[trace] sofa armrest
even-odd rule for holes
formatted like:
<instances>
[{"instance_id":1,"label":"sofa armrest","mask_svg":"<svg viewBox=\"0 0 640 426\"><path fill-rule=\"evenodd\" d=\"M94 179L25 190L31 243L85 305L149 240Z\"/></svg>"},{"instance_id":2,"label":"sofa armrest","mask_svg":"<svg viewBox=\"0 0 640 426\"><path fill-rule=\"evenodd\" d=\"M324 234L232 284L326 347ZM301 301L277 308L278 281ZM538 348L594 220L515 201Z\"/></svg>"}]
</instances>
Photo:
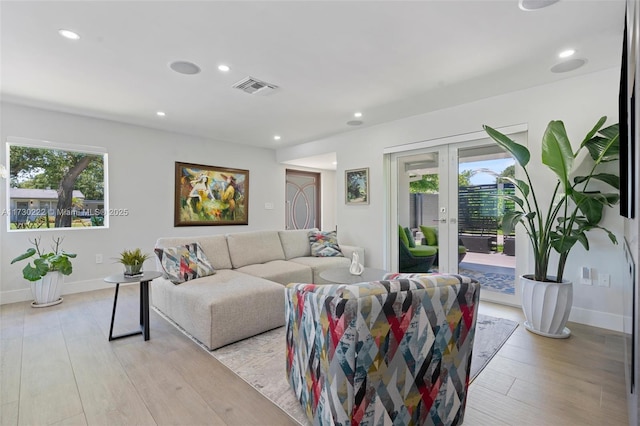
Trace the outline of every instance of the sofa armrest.
<instances>
[{"instance_id":1,"label":"sofa armrest","mask_svg":"<svg viewBox=\"0 0 640 426\"><path fill-rule=\"evenodd\" d=\"M365 252L364 248L361 247L345 245L339 244L339 246L343 254L346 258L350 259L353 257L353 253L356 252L358 253L360 261L364 266L365 264Z\"/></svg>"}]
</instances>

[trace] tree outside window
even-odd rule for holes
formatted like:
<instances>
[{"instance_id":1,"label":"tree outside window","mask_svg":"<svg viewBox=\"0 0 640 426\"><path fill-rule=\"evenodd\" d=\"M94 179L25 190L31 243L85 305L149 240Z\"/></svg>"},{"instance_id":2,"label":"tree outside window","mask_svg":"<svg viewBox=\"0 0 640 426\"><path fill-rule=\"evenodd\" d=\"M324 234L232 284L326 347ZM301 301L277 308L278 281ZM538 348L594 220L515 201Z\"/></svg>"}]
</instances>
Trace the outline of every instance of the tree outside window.
<instances>
[{"instance_id":1,"label":"tree outside window","mask_svg":"<svg viewBox=\"0 0 640 426\"><path fill-rule=\"evenodd\" d=\"M105 183L106 154L99 149L90 149L86 151L80 151L52 146L44 146L36 141L23 143L8 143L9 173L9 210L3 213L9 217L9 229L83 228L104 227Z\"/></svg>"}]
</instances>

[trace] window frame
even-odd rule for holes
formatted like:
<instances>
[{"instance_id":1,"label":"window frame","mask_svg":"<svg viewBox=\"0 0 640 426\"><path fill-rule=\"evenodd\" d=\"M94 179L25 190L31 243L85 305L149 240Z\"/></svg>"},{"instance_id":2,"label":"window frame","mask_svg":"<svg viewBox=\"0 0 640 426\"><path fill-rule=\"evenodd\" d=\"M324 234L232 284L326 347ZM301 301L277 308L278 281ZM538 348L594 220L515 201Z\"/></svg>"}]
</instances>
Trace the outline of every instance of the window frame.
<instances>
[{"instance_id":1,"label":"window frame","mask_svg":"<svg viewBox=\"0 0 640 426\"><path fill-rule=\"evenodd\" d=\"M109 229L109 204L108 153L105 147L64 143L56 142L52 141L10 136L6 138L5 147L5 164L7 171L7 178L5 179L6 201L6 207L5 211L7 232L13 232L36 231L40 232L57 231L96 230ZM101 156L103 160L103 181L104 195L103 199L104 209L104 223L100 226L76 227L52 227L11 229L11 179L10 175L11 167L11 157L10 152L12 146L53 150L64 151L97 155ZM53 202L49 201L50 206Z\"/></svg>"}]
</instances>

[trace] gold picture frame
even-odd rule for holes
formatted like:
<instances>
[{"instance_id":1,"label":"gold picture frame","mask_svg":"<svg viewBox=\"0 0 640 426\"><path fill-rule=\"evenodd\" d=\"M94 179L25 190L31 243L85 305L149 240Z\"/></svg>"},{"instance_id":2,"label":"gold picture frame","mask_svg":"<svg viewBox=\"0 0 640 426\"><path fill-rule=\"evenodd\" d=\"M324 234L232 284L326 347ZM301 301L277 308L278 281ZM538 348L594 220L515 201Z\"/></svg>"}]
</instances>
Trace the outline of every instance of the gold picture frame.
<instances>
[{"instance_id":1,"label":"gold picture frame","mask_svg":"<svg viewBox=\"0 0 640 426\"><path fill-rule=\"evenodd\" d=\"M249 171L246 170L179 162L175 162L175 181L174 226L248 225L249 177Z\"/></svg>"}]
</instances>

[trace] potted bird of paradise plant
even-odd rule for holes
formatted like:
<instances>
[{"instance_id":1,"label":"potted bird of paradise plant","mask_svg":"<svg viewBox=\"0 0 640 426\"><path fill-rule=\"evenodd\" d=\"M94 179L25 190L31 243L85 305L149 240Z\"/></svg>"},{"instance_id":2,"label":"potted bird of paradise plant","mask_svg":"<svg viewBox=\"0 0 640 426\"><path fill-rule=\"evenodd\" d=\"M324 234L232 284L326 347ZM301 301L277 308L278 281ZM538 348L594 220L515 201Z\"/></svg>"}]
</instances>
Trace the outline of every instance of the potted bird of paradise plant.
<instances>
[{"instance_id":1,"label":"potted bird of paradise plant","mask_svg":"<svg viewBox=\"0 0 640 426\"><path fill-rule=\"evenodd\" d=\"M618 123L605 127L606 117L601 117L596 124L587 134L575 152L571 146L563 121L551 121L546 128L542 140L542 163L558 177L549 204L543 204L527 168L531 157L528 149L502 133L486 125L482 127L492 139L513 156L524 172L525 179L503 178L514 184L516 194L504 196L514 202L515 210L505 213L503 220L504 235L509 235L517 224L523 224L533 249L534 273L521 276L523 309L525 316L525 328L535 333L549 337L562 338L569 337L571 331L565 327L572 305L573 287L571 282L563 279L567 257L578 242L589 251L589 231L599 229L607 234L612 243L617 244L615 234L600 225L606 207L611 207L619 202L619 176L602 170L604 163L619 160L619 136ZM581 170L587 169L587 174L576 174L574 168L577 164L576 160L583 150L587 151ZM549 272L553 252L557 253L556 273ZM610 188L606 193L597 189L604 184Z\"/></svg>"}]
</instances>

